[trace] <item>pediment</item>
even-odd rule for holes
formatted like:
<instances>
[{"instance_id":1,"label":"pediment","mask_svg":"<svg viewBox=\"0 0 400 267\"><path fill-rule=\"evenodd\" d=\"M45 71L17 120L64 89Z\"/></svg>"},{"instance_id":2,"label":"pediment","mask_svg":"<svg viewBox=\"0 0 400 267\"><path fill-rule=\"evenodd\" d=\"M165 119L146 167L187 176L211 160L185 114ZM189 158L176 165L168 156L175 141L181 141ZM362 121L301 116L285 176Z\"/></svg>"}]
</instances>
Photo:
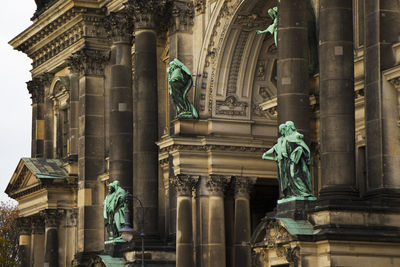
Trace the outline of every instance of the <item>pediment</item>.
<instances>
[{"instance_id":1,"label":"pediment","mask_svg":"<svg viewBox=\"0 0 400 267\"><path fill-rule=\"evenodd\" d=\"M11 198L17 199L22 196L41 189L54 180L62 180L68 177L68 173L64 170L62 161L55 159L31 158L22 158L18 164L16 169L5 191Z\"/></svg>"}]
</instances>

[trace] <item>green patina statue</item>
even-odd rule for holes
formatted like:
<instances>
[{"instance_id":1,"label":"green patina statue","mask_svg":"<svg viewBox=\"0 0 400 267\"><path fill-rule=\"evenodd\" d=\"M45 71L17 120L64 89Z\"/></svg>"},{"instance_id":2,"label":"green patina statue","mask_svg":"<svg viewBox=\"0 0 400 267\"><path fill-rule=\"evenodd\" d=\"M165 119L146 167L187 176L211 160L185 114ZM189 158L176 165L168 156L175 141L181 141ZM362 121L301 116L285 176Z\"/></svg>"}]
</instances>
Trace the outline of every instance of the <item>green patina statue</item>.
<instances>
[{"instance_id":1,"label":"green patina statue","mask_svg":"<svg viewBox=\"0 0 400 267\"><path fill-rule=\"evenodd\" d=\"M187 97L189 92L193 85L193 80L192 75L190 71L182 62L175 58L174 60L169 63L169 67L167 71L168 72L169 92L172 98L176 108L178 118L196 119L199 117L197 112L195 108L189 101Z\"/></svg>"},{"instance_id":2,"label":"green patina statue","mask_svg":"<svg viewBox=\"0 0 400 267\"><path fill-rule=\"evenodd\" d=\"M311 158L310 151L303 139L304 137L302 134L298 133L293 122L288 120L286 123L279 126L279 131L282 136L278 139L276 144L270 149L263 154L262 158L266 160L273 160L277 161L278 167L278 173L280 186L281 196L282 199L303 199L316 200L312 193L312 185L310 169ZM272 154L274 156L267 156Z\"/></svg>"},{"instance_id":3,"label":"green patina statue","mask_svg":"<svg viewBox=\"0 0 400 267\"><path fill-rule=\"evenodd\" d=\"M274 38L274 42L277 47L277 40L278 22L278 7L274 7L270 9L269 8L268 13L269 15L273 21L273 23L272 24L268 26L268 28L262 31L258 30L257 33L257 34L261 34L269 32Z\"/></svg>"},{"instance_id":4,"label":"green patina statue","mask_svg":"<svg viewBox=\"0 0 400 267\"><path fill-rule=\"evenodd\" d=\"M125 220L125 212L126 208L125 199L126 191L120 187L119 181L115 181L109 184L109 192L104 201L104 208L103 210L105 222L105 226L107 230L109 236L109 240L122 240L120 230L124 226Z\"/></svg>"},{"instance_id":5,"label":"green patina statue","mask_svg":"<svg viewBox=\"0 0 400 267\"><path fill-rule=\"evenodd\" d=\"M316 18L313 6L311 1L307 1L307 10L306 15L308 39L309 53L309 75L313 75L318 72L319 59L318 58L317 36L316 27ZM256 34L261 34L269 32L274 38L274 42L277 47L278 45L277 35L278 33L278 7L274 7L268 10L269 15L274 22L266 29L262 31L258 30Z\"/></svg>"}]
</instances>

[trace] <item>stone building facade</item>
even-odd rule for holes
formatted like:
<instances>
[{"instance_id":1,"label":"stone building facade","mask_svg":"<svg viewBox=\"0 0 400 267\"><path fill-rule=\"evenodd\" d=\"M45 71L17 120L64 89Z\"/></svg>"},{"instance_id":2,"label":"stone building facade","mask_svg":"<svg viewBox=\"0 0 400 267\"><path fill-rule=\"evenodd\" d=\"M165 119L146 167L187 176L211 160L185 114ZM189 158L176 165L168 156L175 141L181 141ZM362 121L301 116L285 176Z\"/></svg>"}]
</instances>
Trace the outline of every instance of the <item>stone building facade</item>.
<instances>
[{"instance_id":1,"label":"stone building facade","mask_svg":"<svg viewBox=\"0 0 400 267\"><path fill-rule=\"evenodd\" d=\"M142 200L145 217L145 266L215 266L400 266L400 135L399 131L400 79L400 2L396 0L60 0L37 0L37 10L32 19L33 24L9 43L32 59L32 80L26 83L32 98L32 156L20 161L6 190L7 194L18 201L22 266L139 266L141 262L140 239L137 235L119 255L104 255L106 237L103 215L103 203L109 182L119 180L123 188ZM319 200L312 203L298 201L277 206L279 192L275 162L262 161L261 156L277 139L277 125L291 119L304 135L312 151L313 189ZM189 97L199 113L199 120L176 119L175 107L168 95L167 67L176 57L192 70L195 85ZM265 29L271 22L266 10L275 6L279 9L278 48L271 35L257 35L255 31ZM133 228L141 231L141 209L136 200L133 204ZM319 68L310 72L310 56L318 50ZM313 26L315 39L309 37Z\"/></svg>"}]
</instances>

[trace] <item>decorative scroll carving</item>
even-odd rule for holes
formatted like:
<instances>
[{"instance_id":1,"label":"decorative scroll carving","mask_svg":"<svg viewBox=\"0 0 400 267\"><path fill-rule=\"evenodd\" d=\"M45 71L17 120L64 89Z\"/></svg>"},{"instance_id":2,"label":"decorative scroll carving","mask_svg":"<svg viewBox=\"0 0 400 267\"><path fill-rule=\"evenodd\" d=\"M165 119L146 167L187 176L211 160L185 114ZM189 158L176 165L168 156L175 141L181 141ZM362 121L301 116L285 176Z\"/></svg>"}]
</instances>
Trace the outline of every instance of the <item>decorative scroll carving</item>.
<instances>
[{"instance_id":1,"label":"decorative scroll carving","mask_svg":"<svg viewBox=\"0 0 400 267\"><path fill-rule=\"evenodd\" d=\"M249 198L252 188L255 183L257 179L258 178L244 177L235 177L233 181L234 185L235 198L236 197L244 197Z\"/></svg>"},{"instance_id":2,"label":"decorative scroll carving","mask_svg":"<svg viewBox=\"0 0 400 267\"><path fill-rule=\"evenodd\" d=\"M103 24L105 29L109 37L115 42L119 41L130 42L132 38L133 28L133 17L125 10L117 12L111 12L110 15L103 19Z\"/></svg>"},{"instance_id":3,"label":"decorative scroll carving","mask_svg":"<svg viewBox=\"0 0 400 267\"><path fill-rule=\"evenodd\" d=\"M210 194L211 195L223 196L225 190L229 184L231 180L231 177L229 176L214 175L210 175L206 183L206 186Z\"/></svg>"},{"instance_id":4,"label":"decorative scroll carving","mask_svg":"<svg viewBox=\"0 0 400 267\"><path fill-rule=\"evenodd\" d=\"M199 176L179 175L178 176L171 178L170 183L175 187L178 196L191 196L194 188L197 184L199 180Z\"/></svg>"},{"instance_id":5,"label":"decorative scroll carving","mask_svg":"<svg viewBox=\"0 0 400 267\"><path fill-rule=\"evenodd\" d=\"M206 7L206 0L194 0L194 5L196 13L203 14L205 13Z\"/></svg>"},{"instance_id":6,"label":"decorative scroll carving","mask_svg":"<svg viewBox=\"0 0 400 267\"><path fill-rule=\"evenodd\" d=\"M129 0L125 5L127 9L133 16L135 25L135 29L153 29L156 27L157 21L163 14L164 16L167 6L167 0Z\"/></svg>"},{"instance_id":7,"label":"decorative scroll carving","mask_svg":"<svg viewBox=\"0 0 400 267\"><path fill-rule=\"evenodd\" d=\"M71 69L72 72L76 72L82 75L104 75L104 64L108 61L109 55L103 51L95 50L91 50L83 49L73 54L67 61L67 63Z\"/></svg>"},{"instance_id":8,"label":"decorative scroll carving","mask_svg":"<svg viewBox=\"0 0 400 267\"><path fill-rule=\"evenodd\" d=\"M247 116L247 110L248 104L245 102L238 102L235 96L228 96L225 101L216 101L216 114L219 115L243 116Z\"/></svg>"},{"instance_id":9,"label":"decorative scroll carving","mask_svg":"<svg viewBox=\"0 0 400 267\"><path fill-rule=\"evenodd\" d=\"M193 23L194 11L194 7L193 2L181 1L177 1L177 0L173 2L172 10L171 25L171 32L182 31L189 31Z\"/></svg>"}]
</instances>

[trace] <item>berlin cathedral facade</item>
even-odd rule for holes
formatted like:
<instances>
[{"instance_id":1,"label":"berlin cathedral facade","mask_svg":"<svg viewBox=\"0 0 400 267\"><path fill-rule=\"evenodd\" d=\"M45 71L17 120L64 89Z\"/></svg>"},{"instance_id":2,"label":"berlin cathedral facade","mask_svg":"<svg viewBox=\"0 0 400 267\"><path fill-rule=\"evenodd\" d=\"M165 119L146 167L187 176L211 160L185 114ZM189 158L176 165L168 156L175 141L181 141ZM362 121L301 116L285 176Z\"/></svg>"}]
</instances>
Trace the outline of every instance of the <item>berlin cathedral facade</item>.
<instances>
[{"instance_id":1,"label":"berlin cathedral facade","mask_svg":"<svg viewBox=\"0 0 400 267\"><path fill-rule=\"evenodd\" d=\"M32 80L26 83L32 99L32 132L31 157L20 160L6 190L9 196L18 201L21 257L21 266L112 266L245 267L400 266L400 2L395 0L36 0L37 10L32 18L32 25L12 40L10 46L32 58ZM313 201L298 200L276 203L281 196L276 162L262 160L261 155L274 145L278 137L278 125L292 120L310 148ZM117 180L122 188L134 196L130 204L133 233L132 240L121 244L104 244L108 237L104 224L103 205L110 183ZM198 118L179 117L169 92L167 68L176 57L191 71L194 83L187 97L198 112ZM274 23L267 11L277 6L276 44L272 33L256 34Z\"/></svg>"}]
</instances>

